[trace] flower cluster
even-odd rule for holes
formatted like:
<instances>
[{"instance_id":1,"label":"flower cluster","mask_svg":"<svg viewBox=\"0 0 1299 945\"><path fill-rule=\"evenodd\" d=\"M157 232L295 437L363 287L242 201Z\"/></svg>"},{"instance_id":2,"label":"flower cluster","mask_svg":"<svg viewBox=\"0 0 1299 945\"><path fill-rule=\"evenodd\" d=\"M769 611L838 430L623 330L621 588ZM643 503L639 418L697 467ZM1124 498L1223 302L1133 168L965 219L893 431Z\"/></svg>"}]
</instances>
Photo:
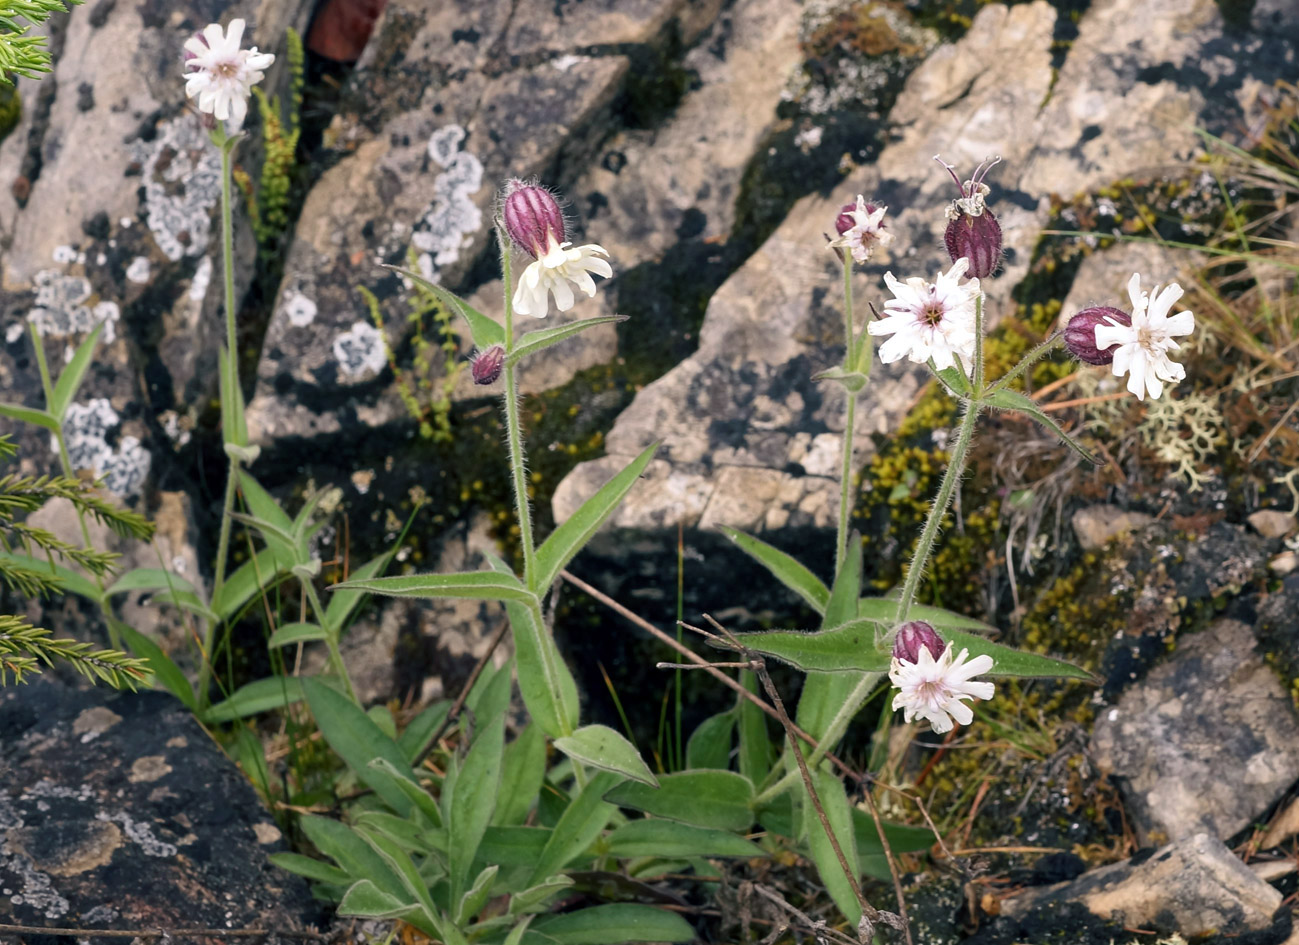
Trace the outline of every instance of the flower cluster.
<instances>
[{"instance_id":1,"label":"flower cluster","mask_svg":"<svg viewBox=\"0 0 1299 945\"><path fill-rule=\"evenodd\" d=\"M223 31L219 24L210 24L184 43L184 67L187 97L196 99L199 110L227 124L227 132L234 133L241 129L248 110L247 101L253 86L262 80L265 70L274 62L275 56L269 53L260 53L255 46L243 51L240 46L245 26L244 19L232 19L227 30Z\"/></svg>"},{"instance_id":2,"label":"flower cluster","mask_svg":"<svg viewBox=\"0 0 1299 945\"><path fill-rule=\"evenodd\" d=\"M844 205L836 219L835 228L840 237L831 242L830 246L846 248L850 251L854 261L860 264L868 261L876 247L887 247L894 239L893 235L885 230L883 220L888 208L867 201L859 194L855 203Z\"/></svg>"}]
</instances>

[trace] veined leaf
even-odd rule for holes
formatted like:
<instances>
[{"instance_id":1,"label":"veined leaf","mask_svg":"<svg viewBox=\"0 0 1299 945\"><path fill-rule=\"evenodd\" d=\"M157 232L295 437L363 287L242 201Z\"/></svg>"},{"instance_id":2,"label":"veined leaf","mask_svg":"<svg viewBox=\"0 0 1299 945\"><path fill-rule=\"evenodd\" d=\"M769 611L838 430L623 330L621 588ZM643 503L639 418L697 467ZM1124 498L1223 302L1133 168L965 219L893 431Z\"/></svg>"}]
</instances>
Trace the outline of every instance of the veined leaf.
<instances>
[{"instance_id":1,"label":"veined leaf","mask_svg":"<svg viewBox=\"0 0 1299 945\"><path fill-rule=\"evenodd\" d=\"M367 879L362 879L353 884L347 891L337 908L340 915L346 915L371 918L391 918L404 916L421 908L418 904L407 900L388 895L380 890L374 883Z\"/></svg>"},{"instance_id":2,"label":"veined leaf","mask_svg":"<svg viewBox=\"0 0 1299 945\"><path fill-rule=\"evenodd\" d=\"M208 724L227 722L279 708L298 702L303 698L300 677L275 676L253 681L238 689L228 698L209 707L200 717Z\"/></svg>"},{"instance_id":3,"label":"veined leaf","mask_svg":"<svg viewBox=\"0 0 1299 945\"><path fill-rule=\"evenodd\" d=\"M386 596L426 598L462 598L509 601L525 603L535 601L535 597L515 576L489 571L444 574L422 574L362 579L355 578L333 586L334 590L357 590Z\"/></svg>"},{"instance_id":4,"label":"veined leaf","mask_svg":"<svg viewBox=\"0 0 1299 945\"><path fill-rule=\"evenodd\" d=\"M1105 465L1105 461L1094 456L1071 437L1032 399L1018 392L1006 388L1002 388L986 396L984 402L991 407L1016 411L1026 414L1054 434L1083 459L1097 466Z\"/></svg>"},{"instance_id":5,"label":"veined leaf","mask_svg":"<svg viewBox=\"0 0 1299 945\"><path fill-rule=\"evenodd\" d=\"M384 266L405 277L436 296L453 311L459 313L469 325L474 344L480 349L485 349L497 344L504 344L504 332L502 326L477 310L466 301L442 286L429 281L419 273L393 266Z\"/></svg>"},{"instance_id":6,"label":"veined leaf","mask_svg":"<svg viewBox=\"0 0 1299 945\"><path fill-rule=\"evenodd\" d=\"M648 465L659 445L655 443L645 450L583 503L571 517L553 531L537 550L533 590L544 594L563 569L609 518Z\"/></svg>"},{"instance_id":7,"label":"veined leaf","mask_svg":"<svg viewBox=\"0 0 1299 945\"><path fill-rule=\"evenodd\" d=\"M76 349L71 360L65 365L59 376L47 408L49 412L61 423L65 416L67 408L75 398L90 364L97 344L104 330L105 322L100 322Z\"/></svg>"},{"instance_id":8,"label":"veined leaf","mask_svg":"<svg viewBox=\"0 0 1299 945\"><path fill-rule=\"evenodd\" d=\"M686 750L686 768L697 769L727 770L730 758L737 713L732 709L704 719L691 734L688 740Z\"/></svg>"},{"instance_id":9,"label":"veined leaf","mask_svg":"<svg viewBox=\"0 0 1299 945\"><path fill-rule=\"evenodd\" d=\"M505 826L489 826L484 833L477 852L480 861L510 867L532 866L538 859L550 840L553 830L545 827Z\"/></svg>"},{"instance_id":10,"label":"veined leaf","mask_svg":"<svg viewBox=\"0 0 1299 945\"><path fill-rule=\"evenodd\" d=\"M750 857L763 855L761 848L749 841L728 831L654 818L631 821L617 828L607 837L608 851L613 856L627 858L645 856L672 857L713 856L728 857Z\"/></svg>"},{"instance_id":11,"label":"veined leaf","mask_svg":"<svg viewBox=\"0 0 1299 945\"><path fill-rule=\"evenodd\" d=\"M758 539L727 526L720 526L721 530L740 548L768 569L775 577L805 600L817 613L824 613L830 597L830 589L807 568L791 556Z\"/></svg>"},{"instance_id":12,"label":"veined leaf","mask_svg":"<svg viewBox=\"0 0 1299 945\"><path fill-rule=\"evenodd\" d=\"M534 885L560 871L588 848L605 827L616 808L603 797L624 779L609 771L598 771L587 783L580 793L570 803L553 830L541 854L535 862L529 885Z\"/></svg>"},{"instance_id":13,"label":"veined leaf","mask_svg":"<svg viewBox=\"0 0 1299 945\"><path fill-rule=\"evenodd\" d=\"M621 315L588 318L552 328L539 330L526 333L519 339L506 360L506 366L510 367L518 363L524 358L597 325L622 322L627 320L627 316Z\"/></svg>"},{"instance_id":14,"label":"veined leaf","mask_svg":"<svg viewBox=\"0 0 1299 945\"><path fill-rule=\"evenodd\" d=\"M614 772L632 780L656 787L658 782L633 745L623 736L608 726L593 724L576 730L570 735L555 739L555 747L576 760L600 769Z\"/></svg>"},{"instance_id":15,"label":"veined leaf","mask_svg":"<svg viewBox=\"0 0 1299 945\"><path fill-rule=\"evenodd\" d=\"M444 796L442 802L450 837L448 854L452 901L459 900L479 846L495 809L501 783L505 712L491 718L482 720L456 778L443 784L443 791L452 794L449 798ZM505 677L506 691L510 680Z\"/></svg>"},{"instance_id":16,"label":"veined leaf","mask_svg":"<svg viewBox=\"0 0 1299 945\"><path fill-rule=\"evenodd\" d=\"M686 943L695 941L695 933L689 924L677 914L649 906L632 903L616 903L590 907L573 912L538 917L523 940L524 945L530 941L529 935L539 933L566 945L618 945L629 942Z\"/></svg>"},{"instance_id":17,"label":"veined leaf","mask_svg":"<svg viewBox=\"0 0 1299 945\"><path fill-rule=\"evenodd\" d=\"M973 390L968 376L958 367L954 366L940 370L936 369L931 360L930 367L943 385L949 392L960 398L968 398L972 396Z\"/></svg>"},{"instance_id":18,"label":"veined leaf","mask_svg":"<svg viewBox=\"0 0 1299 945\"><path fill-rule=\"evenodd\" d=\"M730 771L700 770L659 776L657 788L635 782L622 783L605 795L612 803L680 822L736 832L746 831L755 820L753 811L754 789L752 783L741 775Z\"/></svg>"},{"instance_id":19,"label":"veined leaf","mask_svg":"<svg viewBox=\"0 0 1299 945\"><path fill-rule=\"evenodd\" d=\"M351 877L367 877L384 893L393 897L404 897L404 887L393 868L352 828L336 820L312 815L301 817L299 823L303 831L320 852L335 861L341 869Z\"/></svg>"},{"instance_id":20,"label":"veined leaf","mask_svg":"<svg viewBox=\"0 0 1299 945\"><path fill-rule=\"evenodd\" d=\"M345 886L351 881L348 874L342 870L319 860L299 854L288 852L272 853L268 858L273 864L285 870L319 882Z\"/></svg>"},{"instance_id":21,"label":"veined leaf","mask_svg":"<svg viewBox=\"0 0 1299 945\"><path fill-rule=\"evenodd\" d=\"M803 792L803 823L813 860L823 883L850 924L854 928L861 919L861 906L841 865L818 814L806 793L806 787L800 787ZM822 769L814 769L809 772L830 826L851 869L856 870L858 860L850 805L842 781Z\"/></svg>"},{"instance_id":22,"label":"veined leaf","mask_svg":"<svg viewBox=\"0 0 1299 945\"><path fill-rule=\"evenodd\" d=\"M492 821L495 825L517 825L525 822L542 786L546 767L545 735L536 723L532 721L504 750L501 789Z\"/></svg>"}]
</instances>

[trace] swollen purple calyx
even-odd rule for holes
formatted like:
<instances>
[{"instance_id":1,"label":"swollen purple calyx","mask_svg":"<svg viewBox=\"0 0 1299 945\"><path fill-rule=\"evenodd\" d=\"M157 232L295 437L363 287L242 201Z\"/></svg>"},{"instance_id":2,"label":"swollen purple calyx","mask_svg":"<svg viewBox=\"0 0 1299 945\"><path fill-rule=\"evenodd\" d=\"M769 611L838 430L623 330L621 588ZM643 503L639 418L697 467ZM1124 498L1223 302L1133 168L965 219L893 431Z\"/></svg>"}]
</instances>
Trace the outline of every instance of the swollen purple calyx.
<instances>
[{"instance_id":1,"label":"swollen purple calyx","mask_svg":"<svg viewBox=\"0 0 1299 945\"><path fill-rule=\"evenodd\" d=\"M984 181L988 173L1002 158L998 157L981 162L969 181L962 182L952 166L945 163L936 155L934 159L944 166L957 184L960 195L945 211L949 221L944 234L944 243L952 262L964 257L969 261L968 276L981 279L991 276L1000 264L1003 242L1002 230L994 215L986 206L986 198L991 189Z\"/></svg>"},{"instance_id":2,"label":"swollen purple calyx","mask_svg":"<svg viewBox=\"0 0 1299 945\"><path fill-rule=\"evenodd\" d=\"M1097 344L1096 328L1103 325L1132 327L1131 315L1113 307L1098 306L1084 309L1071 318L1064 331L1064 339L1066 347L1073 356L1086 363L1094 365L1102 365L1111 364L1114 359L1115 350L1100 349Z\"/></svg>"},{"instance_id":3,"label":"swollen purple calyx","mask_svg":"<svg viewBox=\"0 0 1299 945\"><path fill-rule=\"evenodd\" d=\"M473 356L471 360L471 374L475 384L485 386L493 383L501 376L505 355L505 351L502 345L496 344Z\"/></svg>"},{"instance_id":4,"label":"swollen purple calyx","mask_svg":"<svg viewBox=\"0 0 1299 945\"><path fill-rule=\"evenodd\" d=\"M563 214L553 194L543 187L517 180L512 180L506 183L502 212L505 229L515 244L535 258L540 258L549 250L552 240L557 244L564 244L566 235Z\"/></svg>"},{"instance_id":5,"label":"swollen purple calyx","mask_svg":"<svg viewBox=\"0 0 1299 945\"><path fill-rule=\"evenodd\" d=\"M928 623L921 621L909 621L898 628L893 647L893 657L904 662L915 664L919 661L921 649L927 649L935 661L942 656L946 646L933 627Z\"/></svg>"}]
</instances>

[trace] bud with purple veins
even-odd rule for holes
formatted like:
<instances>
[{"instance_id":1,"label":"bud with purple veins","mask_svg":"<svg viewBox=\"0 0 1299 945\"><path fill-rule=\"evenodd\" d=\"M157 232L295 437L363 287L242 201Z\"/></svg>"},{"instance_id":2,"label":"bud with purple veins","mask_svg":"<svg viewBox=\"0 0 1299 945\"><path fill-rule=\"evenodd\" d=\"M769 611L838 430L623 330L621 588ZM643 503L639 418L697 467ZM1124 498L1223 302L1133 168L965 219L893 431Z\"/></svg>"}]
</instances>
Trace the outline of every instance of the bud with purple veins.
<instances>
[{"instance_id":1,"label":"bud with purple veins","mask_svg":"<svg viewBox=\"0 0 1299 945\"><path fill-rule=\"evenodd\" d=\"M471 359L471 374L475 384L483 386L490 385L499 379L503 368L505 356L505 350L502 345L496 344L474 355Z\"/></svg>"},{"instance_id":2,"label":"bud with purple veins","mask_svg":"<svg viewBox=\"0 0 1299 945\"><path fill-rule=\"evenodd\" d=\"M944 234L944 243L952 262L965 257L969 262L968 276L982 279L991 276L1000 264L1003 241L1001 228L993 213L986 207L986 198L991 189L984 181L988 173L1002 158L998 157L980 163L970 180L962 182L951 165L945 164L937 154L934 159L944 166L957 184L960 195L945 211L949 221Z\"/></svg>"},{"instance_id":3,"label":"bud with purple veins","mask_svg":"<svg viewBox=\"0 0 1299 945\"><path fill-rule=\"evenodd\" d=\"M512 180L506 183L502 214L505 229L512 240L536 260L548 253L552 239L556 245L564 244L566 235L563 214L553 194L543 187L518 180Z\"/></svg>"},{"instance_id":4,"label":"bud with purple veins","mask_svg":"<svg viewBox=\"0 0 1299 945\"><path fill-rule=\"evenodd\" d=\"M1131 327L1132 321L1129 314L1117 308L1098 306L1084 309L1071 318L1064 331L1065 346L1073 356L1086 363L1094 365L1104 365L1113 363L1115 353L1114 349L1104 350L1097 346L1096 328L1103 325Z\"/></svg>"},{"instance_id":5,"label":"bud with purple veins","mask_svg":"<svg viewBox=\"0 0 1299 945\"><path fill-rule=\"evenodd\" d=\"M946 646L933 627L928 623L921 621L910 621L898 628L893 646L893 657L901 661L914 664L918 662L922 648L927 649L935 661L941 658Z\"/></svg>"}]
</instances>

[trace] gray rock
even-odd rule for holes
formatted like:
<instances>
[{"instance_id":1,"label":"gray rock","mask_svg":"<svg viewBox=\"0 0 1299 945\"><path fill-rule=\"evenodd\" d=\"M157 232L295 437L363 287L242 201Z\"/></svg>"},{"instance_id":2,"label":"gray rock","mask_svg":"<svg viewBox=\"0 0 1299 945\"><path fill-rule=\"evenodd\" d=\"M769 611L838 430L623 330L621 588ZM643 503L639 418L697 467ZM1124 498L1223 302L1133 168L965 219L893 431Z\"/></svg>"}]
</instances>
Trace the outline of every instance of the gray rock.
<instances>
[{"instance_id":1,"label":"gray rock","mask_svg":"<svg viewBox=\"0 0 1299 945\"><path fill-rule=\"evenodd\" d=\"M244 776L230 763L186 709L169 695L67 687L48 673L31 684L0 689L0 912L10 924L118 929L221 927L293 930L319 921L321 914L304 881L269 864L267 854L285 849L279 831Z\"/></svg>"},{"instance_id":2,"label":"gray rock","mask_svg":"<svg viewBox=\"0 0 1299 945\"><path fill-rule=\"evenodd\" d=\"M1248 521L1251 527L1261 536L1268 539L1276 539L1285 537L1295 531L1299 524L1296 519L1295 515L1275 509L1261 509L1248 516Z\"/></svg>"},{"instance_id":3,"label":"gray rock","mask_svg":"<svg viewBox=\"0 0 1299 945\"><path fill-rule=\"evenodd\" d=\"M1080 544L1086 550L1095 550L1101 548L1113 538L1144 527L1154 520L1152 516L1144 513L1123 510L1113 505L1096 505L1077 510L1072 516L1071 523Z\"/></svg>"},{"instance_id":4,"label":"gray rock","mask_svg":"<svg viewBox=\"0 0 1299 945\"><path fill-rule=\"evenodd\" d=\"M1126 928L1151 928L1192 938L1210 933L1230 935L1267 928L1282 900L1282 894L1254 874L1216 838L1203 832L1122 862L1092 870L1076 880L1027 892L1002 902L1002 913L1017 917L1037 907L1079 902L1099 918L1119 920Z\"/></svg>"},{"instance_id":5,"label":"gray rock","mask_svg":"<svg viewBox=\"0 0 1299 945\"><path fill-rule=\"evenodd\" d=\"M1249 824L1279 798L1299 776L1299 719L1273 672L1255 652L1255 638L1247 624L1222 619L1203 632L1182 639L1175 654L1122 696L1116 706L1100 710L1092 741L1092 752L1100 769L1118 781L1140 842L1150 844L1206 833L1226 839Z\"/></svg>"}]
</instances>

